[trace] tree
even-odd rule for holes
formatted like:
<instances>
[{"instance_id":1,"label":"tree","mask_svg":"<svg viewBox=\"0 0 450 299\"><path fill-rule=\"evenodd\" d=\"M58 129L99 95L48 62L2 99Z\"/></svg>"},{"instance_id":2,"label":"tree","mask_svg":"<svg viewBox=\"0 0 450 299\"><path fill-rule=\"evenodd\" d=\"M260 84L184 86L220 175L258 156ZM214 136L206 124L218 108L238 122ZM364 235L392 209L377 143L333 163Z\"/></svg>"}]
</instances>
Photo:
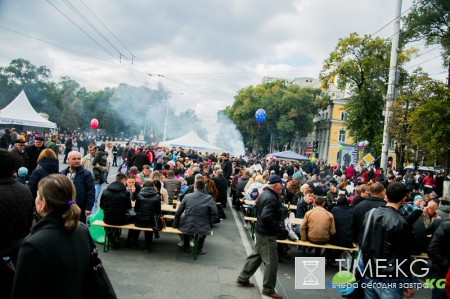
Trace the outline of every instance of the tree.
<instances>
[{"instance_id":1,"label":"tree","mask_svg":"<svg viewBox=\"0 0 450 299\"><path fill-rule=\"evenodd\" d=\"M241 89L235 97L233 105L226 108L225 113L233 122L242 134L243 139L246 147L253 148L257 143L262 152L266 152L266 150L271 144L277 144L281 147L286 145L289 149L296 138L305 136L313 130L313 119L319 110L319 102L315 99L320 97L322 93L321 89L303 88L296 85L285 85L281 80L276 82L266 83ZM255 113L259 108L263 108L266 112L266 118L259 126L255 118Z\"/></svg>"},{"instance_id":2,"label":"tree","mask_svg":"<svg viewBox=\"0 0 450 299\"><path fill-rule=\"evenodd\" d=\"M411 129L417 124L414 122L410 122L411 115L417 107L421 105L424 99L430 98L434 94L432 87L435 83L420 67L411 74L404 74L402 77L402 82L399 87L399 93L393 103L391 110L392 116L392 120L389 126L389 133L391 138L396 141L395 152L396 152L398 171L402 173L403 166L406 161L413 161L413 154L415 154L417 150L417 144L412 140L416 139L411 131ZM427 143L420 145L424 148L427 147Z\"/></svg>"},{"instance_id":3,"label":"tree","mask_svg":"<svg viewBox=\"0 0 450 299\"><path fill-rule=\"evenodd\" d=\"M384 98L386 94L389 70L391 43L387 40L377 37L373 38L369 35L360 36L356 33L352 33L349 37L340 39L335 49L324 62L324 65L319 77L324 87L328 87L329 82L337 78L337 88L344 89L350 94L344 109L348 114L346 125L349 130L349 134L356 140L369 140L368 150L377 156L381 153L381 145L384 118L382 113L385 103ZM415 48L410 50L399 50L398 61L399 65L409 60L412 53L416 52Z\"/></svg>"},{"instance_id":4,"label":"tree","mask_svg":"<svg viewBox=\"0 0 450 299\"><path fill-rule=\"evenodd\" d=\"M409 42L425 40L427 46L434 45L440 45L444 67L447 67L448 71L447 92L444 93L447 106L450 101L450 94L448 90L450 89L450 1L446 0L414 0L412 8L408 15L403 17L404 27L402 31L402 35L405 42ZM447 149L444 153L445 157L444 168L447 175L450 170L450 150L448 145L440 145ZM440 98L434 107L429 101L423 104L429 105L431 109L443 104ZM443 142L447 143L449 140Z\"/></svg>"},{"instance_id":5,"label":"tree","mask_svg":"<svg viewBox=\"0 0 450 299\"><path fill-rule=\"evenodd\" d=\"M436 81L432 81L427 87L428 97L421 99L420 105L413 109L408 120L408 125L411 126L411 142L413 147L419 146L425 149L433 158L428 157L428 165L432 165L436 161L442 159L444 153L448 153L450 149L450 127L447 120L450 119L450 107L448 100L450 93L446 85L442 82Z\"/></svg>"}]
</instances>

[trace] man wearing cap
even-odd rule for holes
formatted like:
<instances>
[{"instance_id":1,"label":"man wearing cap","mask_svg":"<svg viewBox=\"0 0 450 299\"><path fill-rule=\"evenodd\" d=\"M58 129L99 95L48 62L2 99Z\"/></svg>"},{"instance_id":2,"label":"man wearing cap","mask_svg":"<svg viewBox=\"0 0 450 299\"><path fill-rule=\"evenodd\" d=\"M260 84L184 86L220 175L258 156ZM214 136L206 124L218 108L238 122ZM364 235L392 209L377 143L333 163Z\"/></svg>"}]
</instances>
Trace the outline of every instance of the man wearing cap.
<instances>
[{"instance_id":1,"label":"man wearing cap","mask_svg":"<svg viewBox=\"0 0 450 299\"><path fill-rule=\"evenodd\" d=\"M25 147L25 151L28 155L28 168L30 174L37 166L37 160L42 150L46 148L44 145L44 137L36 137L33 145L31 145L27 147Z\"/></svg>"},{"instance_id":2,"label":"man wearing cap","mask_svg":"<svg viewBox=\"0 0 450 299\"><path fill-rule=\"evenodd\" d=\"M48 148L52 149L56 155L57 158L58 156L58 151L56 143L57 141L57 135L54 134L50 137L52 138L45 143L45 147Z\"/></svg>"},{"instance_id":3,"label":"man wearing cap","mask_svg":"<svg viewBox=\"0 0 450 299\"><path fill-rule=\"evenodd\" d=\"M268 188L260 195L257 206L258 214L256 225L256 244L253 253L248 257L242 270L236 282L239 285L247 287L253 287L256 285L248 280L254 274L263 262L265 267L264 273L262 294L274 298L282 298L282 295L278 294L275 289L277 274L278 263L277 240L277 234L280 229L281 211L281 204L279 197L283 189L281 178L275 174L269 177Z\"/></svg>"},{"instance_id":4,"label":"man wearing cap","mask_svg":"<svg viewBox=\"0 0 450 299\"><path fill-rule=\"evenodd\" d=\"M14 160L14 172L17 173L19 168L22 167L27 167L28 165L28 154L24 151L26 143L26 142L20 139L17 139L14 145L9 151L12 155Z\"/></svg>"}]
</instances>

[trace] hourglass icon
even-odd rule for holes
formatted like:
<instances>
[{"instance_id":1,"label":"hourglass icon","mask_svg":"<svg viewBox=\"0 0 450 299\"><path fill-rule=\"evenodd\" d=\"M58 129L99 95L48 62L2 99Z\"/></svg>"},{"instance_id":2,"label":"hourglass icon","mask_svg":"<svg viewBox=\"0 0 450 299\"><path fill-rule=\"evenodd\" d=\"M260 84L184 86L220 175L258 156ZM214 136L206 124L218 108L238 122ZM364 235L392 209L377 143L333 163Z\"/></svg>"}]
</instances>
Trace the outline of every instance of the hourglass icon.
<instances>
[{"instance_id":1,"label":"hourglass icon","mask_svg":"<svg viewBox=\"0 0 450 299\"><path fill-rule=\"evenodd\" d=\"M319 261L302 261L303 263L304 268L308 271L308 275L304 278L303 283L303 285L319 285L319 282L317 278L312 274L313 272L318 266Z\"/></svg>"}]
</instances>

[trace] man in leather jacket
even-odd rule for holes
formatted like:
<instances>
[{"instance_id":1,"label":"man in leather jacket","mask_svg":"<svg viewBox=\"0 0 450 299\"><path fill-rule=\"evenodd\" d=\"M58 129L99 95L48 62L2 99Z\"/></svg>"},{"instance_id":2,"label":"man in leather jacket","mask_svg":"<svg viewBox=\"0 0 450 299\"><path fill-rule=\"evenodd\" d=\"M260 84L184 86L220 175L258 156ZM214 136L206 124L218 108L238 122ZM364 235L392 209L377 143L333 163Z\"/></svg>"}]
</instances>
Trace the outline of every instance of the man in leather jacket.
<instances>
[{"instance_id":1,"label":"man in leather jacket","mask_svg":"<svg viewBox=\"0 0 450 299\"><path fill-rule=\"evenodd\" d=\"M385 197L385 191L384 186L380 183L375 183L370 186L370 195L368 196L358 204L354 207L351 224L352 226L352 233L353 243L358 244L361 240L361 236L363 232L363 223L365 215L369 211L373 208L377 208L380 206L384 206L386 203L384 199Z\"/></svg>"},{"instance_id":2,"label":"man in leather jacket","mask_svg":"<svg viewBox=\"0 0 450 299\"><path fill-rule=\"evenodd\" d=\"M440 279L445 278L447 274L448 270L450 266L450 258L449 254L450 250L450 222L446 219L439 225L433 236L428 248L428 256L432 263L433 278ZM432 298L447 298L444 289L432 288Z\"/></svg>"},{"instance_id":3,"label":"man in leather jacket","mask_svg":"<svg viewBox=\"0 0 450 299\"><path fill-rule=\"evenodd\" d=\"M381 206L374 210L372 214L367 212L364 223L364 227L368 226L366 236L362 236L360 247L362 250L362 260L364 265L364 269L373 269L365 272L366 277L375 281L394 279L407 279L409 283L413 277L410 271L411 259L411 253L414 243L414 233L412 228L398 211L407 197L408 192L405 185L401 183L392 183L387 188L386 193L388 202L385 206ZM364 288L365 298L373 299L376 298L402 298L402 296L409 298L414 295L416 289L400 288L397 280L396 284L387 288Z\"/></svg>"},{"instance_id":4,"label":"man in leather jacket","mask_svg":"<svg viewBox=\"0 0 450 299\"><path fill-rule=\"evenodd\" d=\"M249 278L254 274L263 261L265 268L264 273L262 294L274 298L282 298L282 296L275 291L276 280L278 264L277 241L277 234L280 229L281 215L281 204L279 197L283 189L282 180L278 175L272 175L269 179L268 187L260 196L258 200L257 211L256 234L256 245L252 254L248 257L244 266L236 282L239 286L254 287L253 283L249 282Z\"/></svg>"}]
</instances>

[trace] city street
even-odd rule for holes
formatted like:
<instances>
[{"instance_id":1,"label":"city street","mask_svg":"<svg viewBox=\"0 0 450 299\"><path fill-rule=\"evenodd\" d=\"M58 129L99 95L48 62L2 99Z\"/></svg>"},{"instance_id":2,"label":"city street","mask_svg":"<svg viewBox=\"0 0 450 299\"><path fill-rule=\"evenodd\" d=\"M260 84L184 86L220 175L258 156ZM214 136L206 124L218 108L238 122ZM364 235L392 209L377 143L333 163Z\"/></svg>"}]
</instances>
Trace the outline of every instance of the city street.
<instances>
[{"instance_id":1,"label":"city street","mask_svg":"<svg viewBox=\"0 0 450 299\"><path fill-rule=\"evenodd\" d=\"M123 248L103 253L103 245L98 244L99 254L114 287L118 298L259 298L267 298L261 295L262 283L262 273L260 269L251 280L258 285L254 288L247 288L238 286L234 283L241 270L247 256L253 250L253 242L250 235L250 230L243 228L242 216L238 214L228 206L225 210L228 218L213 227L214 235L207 237L204 248L208 253L199 256L195 262L192 254L185 253L177 244L180 240L177 235L161 233L161 238L153 241L151 253L144 252L144 237L141 232L138 249ZM295 269L294 258L302 256L312 256L312 253L301 254L293 246L289 252L290 260L283 259L278 269L277 291L282 294L284 298L297 298L301 297L316 298L342 298L332 289L327 287L323 290L295 290ZM326 267L326 281L330 280L338 271L338 267ZM417 292L414 298L431 298L431 291L422 289ZM112 182L117 172L117 167L112 167L108 181ZM125 242L127 231L122 230L121 243ZM60 163L60 171L68 165ZM104 184L103 189L108 185Z\"/></svg>"}]
</instances>

